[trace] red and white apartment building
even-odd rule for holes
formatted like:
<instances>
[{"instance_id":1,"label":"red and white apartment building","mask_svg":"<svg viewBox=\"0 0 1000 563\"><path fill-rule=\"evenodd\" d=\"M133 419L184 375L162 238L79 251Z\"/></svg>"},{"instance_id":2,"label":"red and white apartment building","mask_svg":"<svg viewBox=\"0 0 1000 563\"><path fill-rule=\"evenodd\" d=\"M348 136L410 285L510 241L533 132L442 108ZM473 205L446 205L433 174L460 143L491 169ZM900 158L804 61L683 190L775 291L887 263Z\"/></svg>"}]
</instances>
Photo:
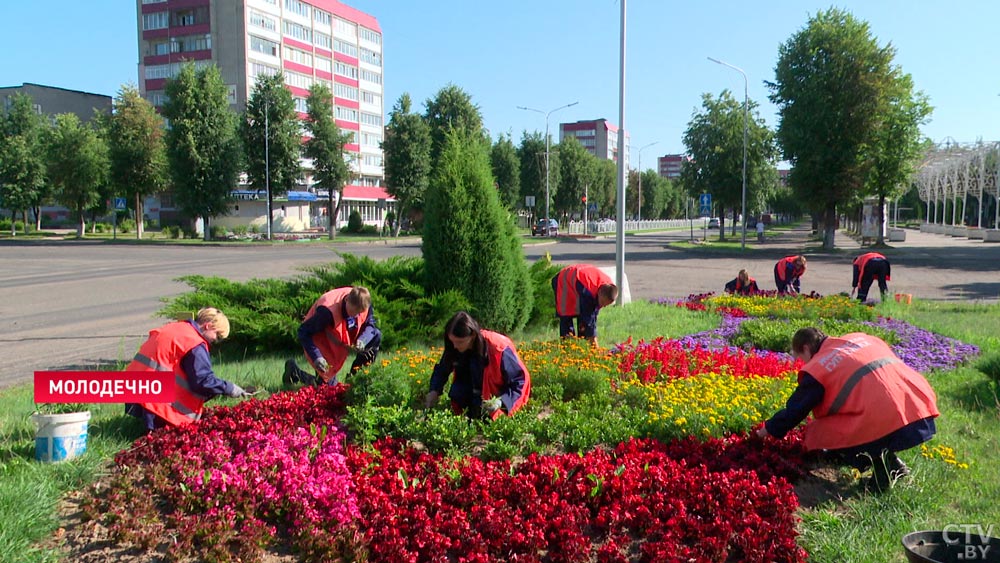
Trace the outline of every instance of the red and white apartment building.
<instances>
[{"instance_id":1,"label":"red and white apartment building","mask_svg":"<svg viewBox=\"0 0 1000 563\"><path fill-rule=\"evenodd\" d=\"M569 136L573 136L587 149L589 153L600 159L617 161L618 155L618 134L619 128L605 119L579 121L572 123L561 123L559 127L559 141ZM624 155L626 168L629 164L629 133L625 131L625 150Z\"/></svg>"},{"instance_id":2,"label":"red and white apartment building","mask_svg":"<svg viewBox=\"0 0 1000 563\"><path fill-rule=\"evenodd\" d=\"M677 154L668 154L658 158L658 172L661 177L674 181L680 177L682 167L684 163L691 159L685 155Z\"/></svg>"},{"instance_id":3,"label":"red and white apartment building","mask_svg":"<svg viewBox=\"0 0 1000 563\"><path fill-rule=\"evenodd\" d=\"M174 77L188 60L197 65L216 64L229 90L229 100L234 109L243 110L258 76L282 73L300 116L305 116L308 88L315 83L325 84L334 94L334 116L340 129L353 133L353 142L347 145L355 178L345 189L338 225L345 225L351 211L358 210L367 224L381 225L386 212L392 208L394 201L384 189L383 153L380 147L384 133L383 38L377 18L334 0L138 0L139 80L141 94L157 107L165 102L164 86L168 78ZM311 179L307 173L304 186L276 204L276 216L295 218L305 229L321 219L327 194L310 190ZM227 222L266 215L266 195L233 187L239 202ZM171 213L172 209L169 193L163 199L147 209L151 218ZM305 160L302 165L308 170L311 163Z\"/></svg>"}]
</instances>

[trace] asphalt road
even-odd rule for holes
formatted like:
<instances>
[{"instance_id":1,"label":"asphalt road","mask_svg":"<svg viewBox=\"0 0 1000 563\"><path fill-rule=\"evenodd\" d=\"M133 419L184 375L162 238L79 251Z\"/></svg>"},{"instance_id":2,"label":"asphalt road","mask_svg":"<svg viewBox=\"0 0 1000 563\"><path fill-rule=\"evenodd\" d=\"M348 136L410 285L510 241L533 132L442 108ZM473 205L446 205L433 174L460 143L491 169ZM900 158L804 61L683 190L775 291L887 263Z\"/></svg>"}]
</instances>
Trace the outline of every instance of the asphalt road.
<instances>
[{"instance_id":1,"label":"asphalt road","mask_svg":"<svg viewBox=\"0 0 1000 563\"><path fill-rule=\"evenodd\" d=\"M272 246L200 246L109 244L71 241L28 243L3 241L0 248L0 351L0 387L30 381L34 370L91 368L130 358L151 329L164 322L154 314L162 307L162 299L190 290L175 278L188 274L215 275L242 282L253 278L291 277L300 274L299 268L338 260L338 252L360 253L378 259L394 255L420 255L419 242L340 244L335 251L328 246L286 243ZM742 268L746 267L764 289L773 289L773 266L778 257L803 252L810 258L802 289L827 294L850 290L851 262L860 247L845 236L838 236L836 252L818 252L805 231L784 234L761 245L749 241L747 255L671 249L670 242L689 238L688 230L626 237L625 251L626 271L633 299L682 296L707 291L717 291ZM1000 295L1000 246L908 231L908 240L885 252L892 262L893 278L889 289L927 299L996 301ZM549 253L556 263L588 262L604 266L615 265L615 238L598 238L525 245L525 254L532 260Z\"/></svg>"}]
</instances>

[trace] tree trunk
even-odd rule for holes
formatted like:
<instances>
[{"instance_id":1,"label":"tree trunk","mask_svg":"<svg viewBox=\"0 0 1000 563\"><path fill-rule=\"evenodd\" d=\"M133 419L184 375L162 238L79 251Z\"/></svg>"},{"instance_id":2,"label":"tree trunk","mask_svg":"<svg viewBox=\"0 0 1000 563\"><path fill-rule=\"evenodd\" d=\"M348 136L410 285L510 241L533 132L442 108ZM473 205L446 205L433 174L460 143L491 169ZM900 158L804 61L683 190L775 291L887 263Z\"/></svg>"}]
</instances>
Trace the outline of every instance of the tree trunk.
<instances>
[{"instance_id":1,"label":"tree trunk","mask_svg":"<svg viewBox=\"0 0 1000 563\"><path fill-rule=\"evenodd\" d=\"M78 208L78 213L79 220L77 236L79 238L83 238L85 233L85 214L83 208Z\"/></svg>"},{"instance_id":2,"label":"tree trunk","mask_svg":"<svg viewBox=\"0 0 1000 563\"><path fill-rule=\"evenodd\" d=\"M28 226L27 210L23 208L22 213L22 220L24 233L28 233L28 229L27 224Z\"/></svg>"},{"instance_id":3,"label":"tree trunk","mask_svg":"<svg viewBox=\"0 0 1000 563\"><path fill-rule=\"evenodd\" d=\"M400 233L403 215L405 209L402 200L397 200L396 213L395 219L393 227L393 237L398 237Z\"/></svg>"},{"instance_id":4,"label":"tree trunk","mask_svg":"<svg viewBox=\"0 0 1000 563\"><path fill-rule=\"evenodd\" d=\"M835 204L831 204L827 206L824 215L824 235L823 250L832 250L835 246L835 236L837 217Z\"/></svg>"},{"instance_id":5,"label":"tree trunk","mask_svg":"<svg viewBox=\"0 0 1000 563\"><path fill-rule=\"evenodd\" d=\"M135 211L136 231L136 235L137 241L143 237L144 231L143 219L144 215L142 196L136 193L134 213Z\"/></svg>"},{"instance_id":6,"label":"tree trunk","mask_svg":"<svg viewBox=\"0 0 1000 563\"><path fill-rule=\"evenodd\" d=\"M876 215L877 219L876 230L877 228L876 245L881 246L885 244L883 226L885 221L884 212L885 196L880 193L877 213Z\"/></svg>"},{"instance_id":7,"label":"tree trunk","mask_svg":"<svg viewBox=\"0 0 1000 563\"><path fill-rule=\"evenodd\" d=\"M209 217L205 216L203 219L203 239L206 243L211 240L210 230L210 222Z\"/></svg>"},{"instance_id":8,"label":"tree trunk","mask_svg":"<svg viewBox=\"0 0 1000 563\"><path fill-rule=\"evenodd\" d=\"M40 207L33 206L32 211L35 218L36 228L37 232L41 230L41 220Z\"/></svg>"},{"instance_id":9,"label":"tree trunk","mask_svg":"<svg viewBox=\"0 0 1000 563\"><path fill-rule=\"evenodd\" d=\"M336 218L339 214L340 207L342 203L342 196L338 191L337 204L335 208L333 202L335 193L332 189L328 191L328 204L327 208L328 218L328 240L335 240Z\"/></svg>"}]
</instances>

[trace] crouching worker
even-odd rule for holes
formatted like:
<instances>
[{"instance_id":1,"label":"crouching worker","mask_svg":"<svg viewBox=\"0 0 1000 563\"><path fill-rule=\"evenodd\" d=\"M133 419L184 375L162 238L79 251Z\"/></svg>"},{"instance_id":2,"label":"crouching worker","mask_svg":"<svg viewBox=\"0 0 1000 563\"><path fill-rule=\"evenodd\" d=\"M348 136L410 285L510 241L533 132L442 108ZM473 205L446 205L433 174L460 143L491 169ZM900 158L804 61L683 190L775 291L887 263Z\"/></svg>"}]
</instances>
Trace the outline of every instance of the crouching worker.
<instances>
[{"instance_id":1,"label":"crouching worker","mask_svg":"<svg viewBox=\"0 0 1000 563\"><path fill-rule=\"evenodd\" d=\"M923 376L908 366L879 338L862 333L852 333L839 337L828 337L816 328L803 328L796 332L792 341L792 355L806 363L799 372L798 385L783 409L770 418L758 432L758 436L782 438L811 412L814 419L805 426L804 445L807 450L825 450L861 471L872 468L872 476L865 487L871 492L881 492L889 488L895 480L909 473L907 466L896 456L896 452L912 448L931 439L936 431L934 418L939 415L934 391Z\"/></svg>"},{"instance_id":2,"label":"crouching worker","mask_svg":"<svg viewBox=\"0 0 1000 563\"><path fill-rule=\"evenodd\" d=\"M291 359L286 362L283 380L285 384L299 383L314 384L336 384L338 374L349 354L356 354L350 369L352 373L374 362L380 347L382 335L377 326L369 292L364 286L335 288L323 294L310 308L298 330L297 337L302 346L307 360L316 372L316 377L304 371Z\"/></svg>"},{"instance_id":3,"label":"crouching worker","mask_svg":"<svg viewBox=\"0 0 1000 563\"><path fill-rule=\"evenodd\" d=\"M560 321L560 337L575 336L588 339L592 346L597 346L597 319L600 309L614 303L618 299L619 290L610 277L595 266L582 264L564 267L552 280L552 284L555 296L555 309ZM574 318L577 324L575 332L573 326Z\"/></svg>"},{"instance_id":4,"label":"crouching worker","mask_svg":"<svg viewBox=\"0 0 1000 563\"><path fill-rule=\"evenodd\" d=\"M126 413L139 418L143 421L147 432L165 426L179 426L194 422L201 418L205 402L217 396L223 395L234 398L246 397L251 395L238 385L220 378L214 374L208 346L224 339L229 335L230 325L226 316L216 308L202 308L192 320L172 322L151 331L147 340L139 349L125 371L173 371L175 379L175 398L173 403L126 403Z\"/></svg>"},{"instance_id":5,"label":"crouching worker","mask_svg":"<svg viewBox=\"0 0 1000 563\"><path fill-rule=\"evenodd\" d=\"M512 415L526 404L529 398L531 384L529 372L520 358L511 340L502 334L481 329L477 321L465 312L458 312L447 323L444 334L444 351L440 361L435 365L430 381L430 390L425 399L425 406L430 409L438 402L449 376L454 374L449 393L452 411L456 414L465 413L470 419L483 418L495 419L502 415Z\"/></svg>"},{"instance_id":6,"label":"crouching worker","mask_svg":"<svg viewBox=\"0 0 1000 563\"><path fill-rule=\"evenodd\" d=\"M738 273L737 277L726 284L723 290L729 294L734 294L744 296L754 295L761 292L754 278L750 277L746 269L741 269Z\"/></svg>"}]
</instances>

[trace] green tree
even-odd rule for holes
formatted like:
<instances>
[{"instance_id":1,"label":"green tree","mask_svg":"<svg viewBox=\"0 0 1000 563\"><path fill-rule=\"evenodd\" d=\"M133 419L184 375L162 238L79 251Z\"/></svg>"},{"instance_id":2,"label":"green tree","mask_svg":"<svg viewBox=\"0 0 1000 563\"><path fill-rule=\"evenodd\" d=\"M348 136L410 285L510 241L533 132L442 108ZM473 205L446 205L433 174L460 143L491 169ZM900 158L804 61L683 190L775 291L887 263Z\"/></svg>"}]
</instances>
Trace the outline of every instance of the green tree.
<instances>
[{"instance_id":1,"label":"green tree","mask_svg":"<svg viewBox=\"0 0 1000 563\"><path fill-rule=\"evenodd\" d=\"M236 186L242 163L242 151L239 140L238 116L229 108L228 91L216 66L210 66L196 70L192 64L185 64L175 78L166 80L165 92L168 100L163 107L163 114L170 124L166 138L168 164L178 207L189 218L201 217L205 219L204 230L206 241L210 236L210 219L227 213L233 200L232 191Z\"/></svg>"},{"instance_id":2,"label":"green tree","mask_svg":"<svg viewBox=\"0 0 1000 563\"><path fill-rule=\"evenodd\" d=\"M49 133L46 144L46 157L48 161L48 174L54 188L56 200L61 204L74 211L79 220L77 236L83 237L85 230L85 212L96 205L100 198L100 190L107 182L109 170L108 150L105 141L94 128L82 123L75 114L61 114L56 117L56 124Z\"/></svg>"},{"instance_id":3,"label":"green tree","mask_svg":"<svg viewBox=\"0 0 1000 563\"><path fill-rule=\"evenodd\" d=\"M724 239L725 213L728 209L734 218L741 214L743 194L743 164L744 112L743 103L735 99L727 89L717 98L703 93L702 112L694 114L682 138L692 161L681 168L681 182L692 197L702 193L710 193L720 212L720 239ZM768 192L776 178L775 166L776 150L773 134L757 114L757 104L751 100L748 105L747 140L747 190L748 208L755 193Z\"/></svg>"},{"instance_id":4,"label":"green tree","mask_svg":"<svg viewBox=\"0 0 1000 563\"><path fill-rule=\"evenodd\" d=\"M567 212L582 211L582 199L587 192L589 198L589 186L594 182L596 160L574 136L567 136L558 145L559 158L558 163L560 168L558 189L551 190L554 205L557 212Z\"/></svg>"},{"instance_id":5,"label":"green tree","mask_svg":"<svg viewBox=\"0 0 1000 563\"><path fill-rule=\"evenodd\" d=\"M793 164L788 183L809 208L821 213L824 227L824 248L833 249L838 203L856 200L869 177L872 164L867 158L866 147L875 142L880 125L886 118L893 81L894 47L879 45L867 23L842 10L832 8L811 17L806 26L781 45L773 83L768 83L771 101L778 106L780 120L777 136L784 158Z\"/></svg>"},{"instance_id":6,"label":"green tree","mask_svg":"<svg viewBox=\"0 0 1000 563\"><path fill-rule=\"evenodd\" d=\"M616 217L617 187L618 170L616 162L611 160L597 159L594 181L589 188L588 203L593 203L597 205L596 217Z\"/></svg>"},{"instance_id":7,"label":"green tree","mask_svg":"<svg viewBox=\"0 0 1000 563\"><path fill-rule=\"evenodd\" d=\"M302 148L300 127L291 92L284 84L284 74L278 73L273 75L262 74L258 75L241 122L241 136L246 157L246 171L249 184L259 193L266 192L268 220L272 227L267 233L273 232L273 197L286 194L296 186L302 174L300 159Z\"/></svg>"},{"instance_id":8,"label":"green tree","mask_svg":"<svg viewBox=\"0 0 1000 563\"><path fill-rule=\"evenodd\" d=\"M431 158L432 166L436 163L441 152L448 131L454 129L462 129L468 133L470 140L483 143L488 143L488 138L483 128L482 116L479 107L472 102L472 96L454 84L449 84L437 92L435 96L425 102L425 111L424 118L430 128L431 142Z\"/></svg>"},{"instance_id":9,"label":"green tree","mask_svg":"<svg viewBox=\"0 0 1000 563\"><path fill-rule=\"evenodd\" d=\"M466 295L473 306L472 312L485 327L504 332L518 330L526 324L532 308L532 295L526 262L511 218L501 205L493 184L488 147L479 140L479 133L458 129L446 134L440 158L428 188L425 204L425 223L422 249L424 258L428 293L439 293L449 290L458 290Z\"/></svg>"},{"instance_id":10,"label":"green tree","mask_svg":"<svg viewBox=\"0 0 1000 563\"><path fill-rule=\"evenodd\" d=\"M344 147L352 138L351 132L341 132L333 119L333 97L329 88L321 84L313 84L307 99L307 116L306 125L311 137L306 141L304 155L313 160L313 184L318 188L327 191L328 238L335 238L336 227L335 220L339 215L343 200L342 193L344 185L350 180L352 174L345 153ZM337 204L334 208L334 198Z\"/></svg>"},{"instance_id":11,"label":"green tree","mask_svg":"<svg viewBox=\"0 0 1000 563\"><path fill-rule=\"evenodd\" d=\"M492 170L499 192L501 203L508 209L516 209L523 200L520 197L520 161L515 147L509 134L507 135L500 135L492 147L491 154L491 160Z\"/></svg>"},{"instance_id":12,"label":"green tree","mask_svg":"<svg viewBox=\"0 0 1000 563\"><path fill-rule=\"evenodd\" d=\"M12 211L11 234L15 235L15 216L17 211L24 211L29 207L33 209L36 220L36 228L40 228L40 218L39 209L41 202L48 193L45 175L46 171L42 139L47 127L42 117L33 110L33 102L29 95L17 94L11 98L11 105L0 118L0 204Z\"/></svg>"},{"instance_id":13,"label":"green tree","mask_svg":"<svg viewBox=\"0 0 1000 563\"><path fill-rule=\"evenodd\" d=\"M865 151L872 164L866 183L865 192L878 198L878 224L882 225L886 198L897 198L909 188L918 162L924 151L920 130L920 126L926 123L932 110L926 96L921 92L914 93L912 77L896 67L892 86L889 90L889 105L883 121L879 124L872 143L867 146ZM877 229L877 244L884 244L884 235L882 229Z\"/></svg>"},{"instance_id":14,"label":"green tree","mask_svg":"<svg viewBox=\"0 0 1000 563\"><path fill-rule=\"evenodd\" d=\"M411 100L408 93L403 93L389 115L389 122L385 129L383 144L385 181L387 192L396 199L399 218L407 217L411 211L422 207L431 169L430 153L431 147L430 128L420 115L411 111ZM398 236L402 221L396 220L394 236Z\"/></svg>"},{"instance_id":15,"label":"green tree","mask_svg":"<svg viewBox=\"0 0 1000 563\"><path fill-rule=\"evenodd\" d=\"M110 164L110 184L113 195L120 194L131 200L135 214L136 236L140 240L143 236L144 198L163 190L167 179L167 164L164 123L151 104L142 97L134 85L123 85L113 101L112 113L105 118Z\"/></svg>"},{"instance_id":16,"label":"green tree","mask_svg":"<svg viewBox=\"0 0 1000 563\"><path fill-rule=\"evenodd\" d=\"M546 206L545 198L546 194L546 142L544 133L524 131L518 150L518 157L520 161L520 181L522 198L529 195L535 197L534 215L540 217L544 215ZM550 140L548 181L550 185L550 197L558 188L560 180L560 171L558 147L552 146Z\"/></svg>"}]
</instances>

